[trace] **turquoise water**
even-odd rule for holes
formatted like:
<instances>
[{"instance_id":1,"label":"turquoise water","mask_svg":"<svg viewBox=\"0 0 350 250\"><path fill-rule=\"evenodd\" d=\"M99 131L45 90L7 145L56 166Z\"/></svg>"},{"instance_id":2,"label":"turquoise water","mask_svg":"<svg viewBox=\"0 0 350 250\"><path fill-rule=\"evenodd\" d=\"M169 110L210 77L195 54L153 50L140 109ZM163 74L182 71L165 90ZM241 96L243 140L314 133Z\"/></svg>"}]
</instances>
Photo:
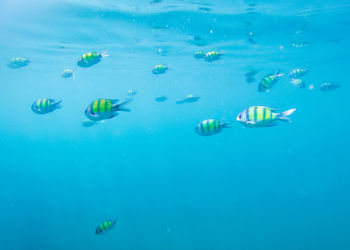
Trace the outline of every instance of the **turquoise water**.
<instances>
[{"instance_id":1,"label":"turquoise water","mask_svg":"<svg viewBox=\"0 0 350 250\"><path fill-rule=\"evenodd\" d=\"M348 71L349 65L350 5L348 1L203 1L107 1L47 1L1 0L0 5L0 70L1 78L0 107L0 150L2 158L0 165L0 234L1 250L102 249L194 249L198 250L265 249L274 250L325 249L350 250L349 145ZM87 128L82 126L85 108L94 100L100 98L125 99L130 88L138 92L128 106L132 112L119 112L118 116ZM235 119L242 110L255 105L284 109L297 108L291 116L292 124L279 122L277 126L262 128L246 128ZM200 136L194 131L200 121L210 118L230 123L231 127L211 136ZM62 108L45 115L34 114L29 107L39 98L62 100ZM110 55L92 67L82 68L77 65L80 55L90 51L105 52ZM278 70L285 75L266 93L258 92L259 81L265 76ZM303 90L290 84L289 72L297 68L311 69L304 79L306 86ZM224 53L219 60L210 62L192 57L195 52L212 50ZM116 218L119 222L105 235L95 235L95 229L103 221ZM32 60L28 66L12 70L7 64L13 57L24 57ZM179 105L175 102L189 94L201 96L198 101ZM318 89L323 82L332 82L341 86L335 90L324 92ZM170 67L166 74L154 75L151 70L157 63ZM252 67L258 71L254 82L248 84L244 75ZM63 79L60 74L66 68L74 69L74 77ZM156 102L154 98L163 94L169 98L164 102Z\"/></svg>"}]
</instances>

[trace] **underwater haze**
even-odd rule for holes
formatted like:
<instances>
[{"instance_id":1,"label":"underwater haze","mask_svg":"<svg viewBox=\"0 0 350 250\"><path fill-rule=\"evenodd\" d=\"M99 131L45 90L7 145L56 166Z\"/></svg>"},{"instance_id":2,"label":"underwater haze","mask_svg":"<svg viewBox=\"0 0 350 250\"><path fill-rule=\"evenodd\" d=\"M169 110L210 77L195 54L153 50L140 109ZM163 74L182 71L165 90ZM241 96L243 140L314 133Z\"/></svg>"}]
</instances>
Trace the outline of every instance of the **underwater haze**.
<instances>
[{"instance_id":1,"label":"underwater haze","mask_svg":"<svg viewBox=\"0 0 350 250\"><path fill-rule=\"evenodd\" d=\"M0 0L0 70L1 78L0 107L0 250L86 250L109 249L142 250L350 250L350 206L349 113L350 4L349 0L217 0L121 0ZM125 106L130 112L121 110L101 119L101 103L109 100L130 101ZM276 114L276 120L267 120L267 110L261 124L257 106L270 107ZM46 112L43 105L45 99L62 100L60 106ZM208 119L217 119L225 128L210 131ZM98 226L109 220L117 220L115 225L98 234ZM306 69L308 74L290 77L293 69ZM237 121L237 115L247 112L247 121ZM297 109L289 118L280 112ZM155 72L155 65L164 65L164 72ZM270 83L275 76L277 83L264 86L265 91L261 91L261 85ZM61 75L64 69L72 69L73 75ZM96 52L99 59L95 61L88 52ZM94 109L94 100L99 102L99 109ZM196 52L201 52L203 58L195 58ZM91 114L98 120L92 122Z\"/></svg>"}]
</instances>

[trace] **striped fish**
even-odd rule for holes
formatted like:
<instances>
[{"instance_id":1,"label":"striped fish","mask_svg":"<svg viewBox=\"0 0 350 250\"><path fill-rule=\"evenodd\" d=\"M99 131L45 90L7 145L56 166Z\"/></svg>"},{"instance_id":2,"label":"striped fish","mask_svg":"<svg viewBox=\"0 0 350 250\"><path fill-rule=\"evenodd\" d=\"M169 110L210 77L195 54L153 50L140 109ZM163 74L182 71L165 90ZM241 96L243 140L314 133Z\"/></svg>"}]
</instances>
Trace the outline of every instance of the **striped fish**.
<instances>
[{"instance_id":1,"label":"striped fish","mask_svg":"<svg viewBox=\"0 0 350 250\"><path fill-rule=\"evenodd\" d=\"M81 56L77 63L78 66L83 67L90 67L97 63L101 61L103 57L107 57L108 56L105 52L101 53L93 52L89 52L82 55Z\"/></svg>"},{"instance_id":2,"label":"striped fish","mask_svg":"<svg viewBox=\"0 0 350 250\"><path fill-rule=\"evenodd\" d=\"M123 102L119 103L119 99L99 99L94 101L86 108L85 113L85 114L90 120L95 121L99 121L112 118L118 115L117 111L121 111L130 112L130 109L124 108L123 106L130 102L132 99L130 98L128 99L127 99Z\"/></svg>"},{"instance_id":3,"label":"striped fish","mask_svg":"<svg viewBox=\"0 0 350 250\"><path fill-rule=\"evenodd\" d=\"M197 134L201 135L202 136L208 136L216 134L222 131L223 128L227 128L229 127L228 123L224 123L220 121L213 119L202 120L199 124L198 123L195 130Z\"/></svg>"},{"instance_id":4,"label":"striped fish","mask_svg":"<svg viewBox=\"0 0 350 250\"><path fill-rule=\"evenodd\" d=\"M60 106L61 101L56 102L54 99L48 99L44 98L46 99L39 99L33 103L31 107L32 111L38 114L46 114L51 112L61 107Z\"/></svg>"},{"instance_id":5,"label":"striped fish","mask_svg":"<svg viewBox=\"0 0 350 250\"><path fill-rule=\"evenodd\" d=\"M299 88L305 88L306 85L305 84L303 80L301 79L292 79L291 82L292 85Z\"/></svg>"},{"instance_id":6,"label":"striped fish","mask_svg":"<svg viewBox=\"0 0 350 250\"><path fill-rule=\"evenodd\" d=\"M190 94L188 95L184 98L177 101L176 100L176 104L179 104L190 103L198 101L200 98L200 96L192 95L194 94Z\"/></svg>"},{"instance_id":7,"label":"striped fish","mask_svg":"<svg viewBox=\"0 0 350 250\"><path fill-rule=\"evenodd\" d=\"M278 120L287 121L285 122L291 123L291 121L289 117L288 116L295 112L296 109L291 109L281 113L277 113L273 112L277 109L274 109L262 106L253 106L241 112L237 117L237 121L238 121L245 126L250 127L268 127L276 125Z\"/></svg>"},{"instance_id":8,"label":"striped fish","mask_svg":"<svg viewBox=\"0 0 350 250\"><path fill-rule=\"evenodd\" d=\"M14 58L12 58L10 62L6 65L9 67L15 69L27 66L30 62L30 60L26 58L18 57Z\"/></svg>"},{"instance_id":9,"label":"striped fish","mask_svg":"<svg viewBox=\"0 0 350 250\"><path fill-rule=\"evenodd\" d=\"M205 60L209 62L211 62L217 60L221 57L222 53L217 51L211 51L207 53L206 53L204 57L204 61Z\"/></svg>"},{"instance_id":10,"label":"striped fish","mask_svg":"<svg viewBox=\"0 0 350 250\"><path fill-rule=\"evenodd\" d=\"M320 89L320 90L325 91L329 91L334 90L339 87L340 87L340 85L330 82L325 82L321 84Z\"/></svg>"},{"instance_id":11,"label":"striped fish","mask_svg":"<svg viewBox=\"0 0 350 250\"><path fill-rule=\"evenodd\" d=\"M297 78L305 76L309 71L308 69L303 69L297 68L299 69L295 69L291 71L289 76L292 78Z\"/></svg>"},{"instance_id":12,"label":"striped fish","mask_svg":"<svg viewBox=\"0 0 350 250\"><path fill-rule=\"evenodd\" d=\"M168 67L164 65L158 64L160 65L157 65L153 68L152 72L155 74L161 74L165 73L168 69Z\"/></svg>"},{"instance_id":13,"label":"striped fish","mask_svg":"<svg viewBox=\"0 0 350 250\"><path fill-rule=\"evenodd\" d=\"M260 81L258 90L260 91L258 92L265 92L272 88L277 82L282 75L283 77L283 74L280 74L279 71L278 72L274 74L270 74L266 76Z\"/></svg>"},{"instance_id":14,"label":"striped fish","mask_svg":"<svg viewBox=\"0 0 350 250\"><path fill-rule=\"evenodd\" d=\"M108 220L104 222L97 226L96 231L95 229L95 234L102 234L110 230L112 229L110 228L113 228L117 221L117 219L115 220Z\"/></svg>"},{"instance_id":15,"label":"striped fish","mask_svg":"<svg viewBox=\"0 0 350 250\"><path fill-rule=\"evenodd\" d=\"M193 56L197 59L201 59L205 57L205 53L201 51L197 51L199 52L195 52Z\"/></svg>"}]
</instances>

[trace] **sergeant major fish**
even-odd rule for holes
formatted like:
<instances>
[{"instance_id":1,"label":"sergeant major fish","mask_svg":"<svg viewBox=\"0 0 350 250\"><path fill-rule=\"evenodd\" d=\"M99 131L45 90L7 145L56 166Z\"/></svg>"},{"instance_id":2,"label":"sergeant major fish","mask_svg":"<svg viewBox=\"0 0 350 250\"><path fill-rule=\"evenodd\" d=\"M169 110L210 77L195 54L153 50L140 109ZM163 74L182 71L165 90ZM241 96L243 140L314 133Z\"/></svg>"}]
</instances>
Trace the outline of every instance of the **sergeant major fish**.
<instances>
[{"instance_id":1,"label":"sergeant major fish","mask_svg":"<svg viewBox=\"0 0 350 250\"><path fill-rule=\"evenodd\" d=\"M265 92L272 88L277 82L282 75L283 77L283 74L280 74L279 71L274 74L270 74L266 76L260 81L258 90L260 91L258 92Z\"/></svg>"},{"instance_id":2,"label":"sergeant major fish","mask_svg":"<svg viewBox=\"0 0 350 250\"><path fill-rule=\"evenodd\" d=\"M321 84L320 89L320 90L325 91L329 91L334 90L339 87L340 87L340 85L330 82L325 82Z\"/></svg>"},{"instance_id":3,"label":"sergeant major fish","mask_svg":"<svg viewBox=\"0 0 350 250\"><path fill-rule=\"evenodd\" d=\"M95 234L102 234L112 229L117 222L117 219L113 220L108 220L98 225L95 231Z\"/></svg>"},{"instance_id":4,"label":"sergeant major fish","mask_svg":"<svg viewBox=\"0 0 350 250\"><path fill-rule=\"evenodd\" d=\"M210 62L220 59L220 58L222 55L222 53L217 51L211 51L207 53L206 53L204 57L204 60Z\"/></svg>"},{"instance_id":5,"label":"sergeant major fish","mask_svg":"<svg viewBox=\"0 0 350 250\"><path fill-rule=\"evenodd\" d=\"M9 67L15 69L27 66L30 62L30 60L26 58L20 57L15 57L17 58L12 58L10 62L6 65Z\"/></svg>"},{"instance_id":6,"label":"sergeant major fish","mask_svg":"<svg viewBox=\"0 0 350 250\"><path fill-rule=\"evenodd\" d=\"M273 112L277 109L274 109L262 106L253 106L247 109L246 109L240 113L237 117L237 121L238 121L243 125L247 127L270 127L276 125L278 120L285 121L291 123L289 116L290 115L295 112L296 109L292 109L285 111L281 113L277 113Z\"/></svg>"},{"instance_id":7,"label":"sergeant major fish","mask_svg":"<svg viewBox=\"0 0 350 250\"><path fill-rule=\"evenodd\" d=\"M290 77L293 78L298 78L306 75L309 71L308 69L303 69L297 68L299 69L295 69L290 72Z\"/></svg>"},{"instance_id":8,"label":"sergeant major fish","mask_svg":"<svg viewBox=\"0 0 350 250\"><path fill-rule=\"evenodd\" d=\"M188 95L184 98L177 101L176 104L190 103L198 101L200 98L199 96L195 96L195 95L190 94Z\"/></svg>"},{"instance_id":9,"label":"sergeant major fish","mask_svg":"<svg viewBox=\"0 0 350 250\"><path fill-rule=\"evenodd\" d=\"M292 85L299 88L305 88L306 85L305 84L303 80L301 79L292 79L291 82Z\"/></svg>"},{"instance_id":10,"label":"sergeant major fish","mask_svg":"<svg viewBox=\"0 0 350 250\"><path fill-rule=\"evenodd\" d=\"M152 72L155 74L161 74L165 73L168 69L168 67L164 65L158 64L160 65L157 65L153 68Z\"/></svg>"},{"instance_id":11,"label":"sergeant major fish","mask_svg":"<svg viewBox=\"0 0 350 250\"><path fill-rule=\"evenodd\" d=\"M59 101L57 102L53 99L48 99L44 98L46 99L39 99L32 104L31 108L34 113L39 114L46 114L52 112L61 107L60 104L63 101Z\"/></svg>"},{"instance_id":12,"label":"sergeant major fish","mask_svg":"<svg viewBox=\"0 0 350 250\"><path fill-rule=\"evenodd\" d=\"M94 101L86 108L85 113L85 114L90 120L95 121L99 121L112 118L118 115L117 111L121 111L130 112L130 109L124 108L124 104L125 105L131 101L133 99L128 99L123 102L119 103L118 104L119 100L117 99L99 99Z\"/></svg>"},{"instance_id":13,"label":"sergeant major fish","mask_svg":"<svg viewBox=\"0 0 350 250\"><path fill-rule=\"evenodd\" d=\"M202 136L208 136L216 134L222 131L223 128L228 128L230 127L228 123L225 123L218 120L212 119L202 120L199 124L198 123L195 130L197 134L201 135Z\"/></svg>"},{"instance_id":14,"label":"sergeant major fish","mask_svg":"<svg viewBox=\"0 0 350 250\"><path fill-rule=\"evenodd\" d=\"M90 67L96 64L102 60L102 58L109 56L106 52L99 53L95 52L87 52L89 53L85 53L82 55L81 56L77 63L78 66L83 67Z\"/></svg>"}]
</instances>

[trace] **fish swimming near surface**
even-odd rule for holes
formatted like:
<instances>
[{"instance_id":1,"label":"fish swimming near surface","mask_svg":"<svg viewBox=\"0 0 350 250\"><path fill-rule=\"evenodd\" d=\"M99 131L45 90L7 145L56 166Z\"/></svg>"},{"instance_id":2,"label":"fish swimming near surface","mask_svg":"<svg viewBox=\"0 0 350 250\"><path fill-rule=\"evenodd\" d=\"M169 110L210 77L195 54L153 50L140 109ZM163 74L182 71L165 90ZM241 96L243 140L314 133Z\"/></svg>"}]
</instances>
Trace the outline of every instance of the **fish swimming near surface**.
<instances>
[{"instance_id":1,"label":"fish swimming near surface","mask_svg":"<svg viewBox=\"0 0 350 250\"><path fill-rule=\"evenodd\" d=\"M68 78L74 76L74 73L72 69L65 69L61 74L62 77L64 78Z\"/></svg>"},{"instance_id":2,"label":"fish swimming near surface","mask_svg":"<svg viewBox=\"0 0 350 250\"><path fill-rule=\"evenodd\" d=\"M96 64L102 60L102 58L109 56L106 52L99 53L95 52L87 52L89 53L85 53L82 55L81 56L77 63L78 66L83 67L90 67Z\"/></svg>"},{"instance_id":3,"label":"fish swimming near surface","mask_svg":"<svg viewBox=\"0 0 350 250\"><path fill-rule=\"evenodd\" d=\"M129 98L124 101L120 103L119 104L119 99L99 99L94 101L86 108L85 113L86 117L91 120L94 121L99 121L107 119L110 119L118 115L118 111L121 111L130 112L130 109L124 108L125 105L129 103L133 99Z\"/></svg>"},{"instance_id":4,"label":"fish swimming near surface","mask_svg":"<svg viewBox=\"0 0 350 250\"><path fill-rule=\"evenodd\" d=\"M12 58L10 62L7 65L9 68L16 69L24 67L28 65L31 61L29 59L21 57L15 57L17 58Z\"/></svg>"},{"instance_id":5,"label":"fish swimming near surface","mask_svg":"<svg viewBox=\"0 0 350 250\"><path fill-rule=\"evenodd\" d=\"M184 98L177 101L176 104L179 104L190 103L198 101L200 98L200 97L195 95L189 94L191 95L188 95Z\"/></svg>"},{"instance_id":6,"label":"fish swimming near surface","mask_svg":"<svg viewBox=\"0 0 350 250\"><path fill-rule=\"evenodd\" d=\"M321 84L320 89L320 90L325 91L329 91L334 90L340 87L340 85L330 82L325 82Z\"/></svg>"},{"instance_id":7,"label":"fish swimming near surface","mask_svg":"<svg viewBox=\"0 0 350 250\"><path fill-rule=\"evenodd\" d=\"M222 53L217 51L211 51L207 53L206 53L204 57L204 60L210 62L218 60L222 55Z\"/></svg>"},{"instance_id":8,"label":"fish swimming near surface","mask_svg":"<svg viewBox=\"0 0 350 250\"><path fill-rule=\"evenodd\" d=\"M277 82L282 75L283 77L283 74L280 74L279 71L274 74L270 74L266 76L260 81L259 86L258 88L259 92L266 92L274 86Z\"/></svg>"},{"instance_id":9,"label":"fish swimming near surface","mask_svg":"<svg viewBox=\"0 0 350 250\"><path fill-rule=\"evenodd\" d=\"M299 69L295 69L290 72L289 76L292 78L297 78L305 76L309 71L308 69L303 69L297 68Z\"/></svg>"},{"instance_id":10,"label":"fish swimming near surface","mask_svg":"<svg viewBox=\"0 0 350 250\"><path fill-rule=\"evenodd\" d=\"M212 119L206 119L208 120L204 120L197 124L196 129L195 128L196 133L202 136L208 136L216 134L220 132L225 128L229 128L230 127L228 123L225 123L218 120Z\"/></svg>"},{"instance_id":11,"label":"fish swimming near surface","mask_svg":"<svg viewBox=\"0 0 350 250\"><path fill-rule=\"evenodd\" d=\"M95 234L101 234L106 233L106 232L111 230L115 225L117 223L117 219L113 220L109 220L105 221L98 225L95 231Z\"/></svg>"},{"instance_id":12,"label":"fish swimming near surface","mask_svg":"<svg viewBox=\"0 0 350 250\"><path fill-rule=\"evenodd\" d=\"M39 99L32 104L31 108L34 113L39 114L46 114L55 111L56 109L61 108L60 103L62 102L61 100L57 102L53 99L48 99L44 98L46 99Z\"/></svg>"},{"instance_id":13,"label":"fish swimming near surface","mask_svg":"<svg viewBox=\"0 0 350 250\"><path fill-rule=\"evenodd\" d=\"M292 109L279 113L275 113L276 109L274 109L262 106L253 106L246 109L239 114L236 119L238 121L243 125L247 127L269 127L277 125L277 121L285 121L289 123L291 123L291 121L289 117L292 113L294 113L296 109Z\"/></svg>"},{"instance_id":14,"label":"fish swimming near surface","mask_svg":"<svg viewBox=\"0 0 350 250\"><path fill-rule=\"evenodd\" d=\"M164 65L158 64L160 65L156 65L153 69L152 71L153 73L154 74L161 74L165 73L168 69L168 67Z\"/></svg>"},{"instance_id":15,"label":"fish swimming near surface","mask_svg":"<svg viewBox=\"0 0 350 250\"><path fill-rule=\"evenodd\" d=\"M301 79L294 79L294 77L291 81L291 84L296 87L301 88L305 88L306 85L305 84L303 80Z\"/></svg>"},{"instance_id":16,"label":"fish swimming near surface","mask_svg":"<svg viewBox=\"0 0 350 250\"><path fill-rule=\"evenodd\" d=\"M155 101L159 102L163 102L169 99L164 95L160 95L156 97L155 100Z\"/></svg>"},{"instance_id":17,"label":"fish swimming near surface","mask_svg":"<svg viewBox=\"0 0 350 250\"><path fill-rule=\"evenodd\" d=\"M128 89L127 95L129 96L133 96L137 94L138 92L136 90L130 89L129 91Z\"/></svg>"}]
</instances>

